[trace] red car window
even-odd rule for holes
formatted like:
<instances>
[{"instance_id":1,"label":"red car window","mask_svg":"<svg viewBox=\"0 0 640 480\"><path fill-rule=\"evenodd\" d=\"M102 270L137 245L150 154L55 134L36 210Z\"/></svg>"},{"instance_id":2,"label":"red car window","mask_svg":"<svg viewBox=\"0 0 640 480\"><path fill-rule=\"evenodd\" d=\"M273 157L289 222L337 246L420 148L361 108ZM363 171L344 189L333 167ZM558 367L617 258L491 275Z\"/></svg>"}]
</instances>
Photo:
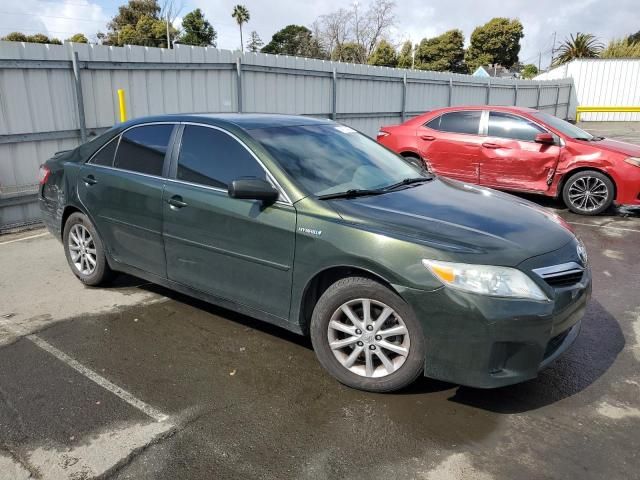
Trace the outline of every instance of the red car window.
<instances>
[{"instance_id":1,"label":"red car window","mask_svg":"<svg viewBox=\"0 0 640 480\"><path fill-rule=\"evenodd\" d=\"M427 123L426 126L432 129L445 132L478 135L480 122L482 111L457 111L443 114Z\"/></svg>"}]
</instances>

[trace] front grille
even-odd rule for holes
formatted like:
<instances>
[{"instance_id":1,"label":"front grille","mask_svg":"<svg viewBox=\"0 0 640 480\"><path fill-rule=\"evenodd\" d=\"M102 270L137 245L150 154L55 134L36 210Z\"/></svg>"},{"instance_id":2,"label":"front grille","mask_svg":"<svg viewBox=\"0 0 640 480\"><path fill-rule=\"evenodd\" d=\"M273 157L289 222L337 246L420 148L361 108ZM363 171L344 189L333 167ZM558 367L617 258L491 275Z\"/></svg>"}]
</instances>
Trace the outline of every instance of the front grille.
<instances>
[{"instance_id":1,"label":"front grille","mask_svg":"<svg viewBox=\"0 0 640 480\"><path fill-rule=\"evenodd\" d=\"M546 283L547 283L553 287L558 288L566 287L574 285L581 281L584 272L580 271L578 272L573 272L555 276L551 277L545 278Z\"/></svg>"},{"instance_id":2,"label":"front grille","mask_svg":"<svg viewBox=\"0 0 640 480\"><path fill-rule=\"evenodd\" d=\"M535 269L533 271L537 274L549 285L555 288L562 288L574 286L581 281L584 273L584 268L574 262L570 262L564 264Z\"/></svg>"},{"instance_id":3,"label":"front grille","mask_svg":"<svg viewBox=\"0 0 640 480\"><path fill-rule=\"evenodd\" d=\"M545 359L552 355L562 344L566 338L569 333L570 329L569 329L554 337L548 342L544 355Z\"/></svg>"}]
</instances>

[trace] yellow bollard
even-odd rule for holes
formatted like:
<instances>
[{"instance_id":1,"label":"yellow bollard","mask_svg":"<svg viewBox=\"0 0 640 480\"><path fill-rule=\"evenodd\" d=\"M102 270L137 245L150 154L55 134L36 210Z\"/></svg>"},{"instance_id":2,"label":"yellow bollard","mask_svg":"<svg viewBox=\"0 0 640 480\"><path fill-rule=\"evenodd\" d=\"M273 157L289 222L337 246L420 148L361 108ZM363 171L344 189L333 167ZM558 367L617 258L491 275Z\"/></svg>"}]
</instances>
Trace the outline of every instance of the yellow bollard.
<instances>
[{"instance_id":1,"label":"yellow bollard","mask_svg":"<svg viewBox=\"0 0 640 480\"><path fill-rule=\"evenodd\" d=\"M125 99L125 92L122 88L117 90L119 102L120 116L120 122L126 122L127 118L126 106Z\"/></svg>"}]
</instances>

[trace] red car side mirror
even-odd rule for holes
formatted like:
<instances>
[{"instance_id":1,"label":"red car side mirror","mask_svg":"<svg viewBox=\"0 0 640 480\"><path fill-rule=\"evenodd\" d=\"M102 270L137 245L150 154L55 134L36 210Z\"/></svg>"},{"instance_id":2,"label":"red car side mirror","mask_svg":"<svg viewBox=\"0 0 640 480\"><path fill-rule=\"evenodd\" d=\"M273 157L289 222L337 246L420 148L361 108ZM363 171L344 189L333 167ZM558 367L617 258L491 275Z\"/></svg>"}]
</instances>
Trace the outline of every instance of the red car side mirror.
<instances>
[{"instance_id":1,"label":"red car side mirror","mask_svg":"<svg viewBox=\"0 0 640 480\"><path fill-rule=\"evenodd\" d=\"M555 140L552 134L548 133L540 133L535 136L535 142L537 143L551 145L555 144Z\"/></svg>"}]
</instances>

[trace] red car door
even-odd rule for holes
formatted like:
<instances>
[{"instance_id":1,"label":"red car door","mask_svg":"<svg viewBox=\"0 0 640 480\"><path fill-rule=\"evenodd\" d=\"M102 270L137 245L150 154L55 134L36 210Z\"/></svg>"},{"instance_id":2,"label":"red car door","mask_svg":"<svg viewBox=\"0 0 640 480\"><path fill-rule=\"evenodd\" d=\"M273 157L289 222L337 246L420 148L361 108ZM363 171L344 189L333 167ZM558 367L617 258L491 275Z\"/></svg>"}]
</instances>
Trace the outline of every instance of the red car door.
<instances>
[{"instance_id":1,"label":"red car door","mask_svg":"<svg viewBox=\"0 0 640 480\"><path fill-rule=\"evenodd\" d=\"M487 136L483 138L481 146L479 183L488 186L515 190L545 192L549 187L548 180L552 177L558 162L560 153L560 146L556 144L549 144L539 143L534 140L539 133L549 133L544 128L525 118L517 115L502 112L490 111L488 117Z\"/></svg>"},{"instance_id":2,"label":"red car door","mask_svg":"<svg viewBox=\"0 0 640 480\"><path fill-rule=\"evenodd\" d=\"M478 183L478 165L481 145L483 138L479 136L480 120L483 112L479 110L471 110L469 111L457 111L445 113L431 120L417 129L416 133L418 137L417 141L422 157L426 159L431 169L437 174L473 183Z\"/></svg>"}]
</instances>

